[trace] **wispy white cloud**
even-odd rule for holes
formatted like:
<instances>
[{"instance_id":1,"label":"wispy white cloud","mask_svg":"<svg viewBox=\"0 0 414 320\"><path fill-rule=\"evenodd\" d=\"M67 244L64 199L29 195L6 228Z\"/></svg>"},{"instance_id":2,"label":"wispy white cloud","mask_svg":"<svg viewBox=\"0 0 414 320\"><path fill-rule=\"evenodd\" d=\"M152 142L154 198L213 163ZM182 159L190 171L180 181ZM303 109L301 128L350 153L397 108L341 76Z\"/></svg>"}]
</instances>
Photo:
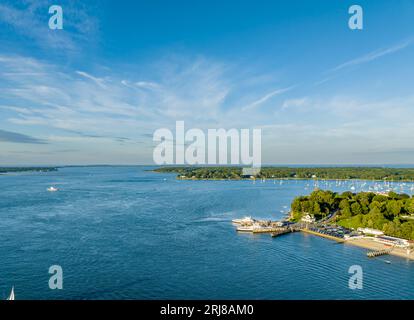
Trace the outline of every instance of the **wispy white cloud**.
<instances>
[{"instance_id":1,"label":"wispy white cloud","mask_svg":"<svg viewBox=\"0 0 414 320\"><path fill-rule=\"evenodd\" d=\"M287 88L277 89L267 94L253 102L243 107L242 108L243 111L254 109L258 107L266 102L272 98L278 95L280 95L292 89L294 87L289 87Z\"/></svg>"},{"instance_id":2,"label":"wispy white cloud","mask_svg":"<svg viewBox=\"0 0 414 320\"><path fill-rule=\"evenodd\" d=\"M106 87L104 83L105 81L104 79L93 76L83 71L76 71L77 74L82 76L86 78L87 79L91 80L101 87L103 88L107 88Z\"/></svg>"},{"instance_id":3,"label":"wispy white cloud","mask_svg":"<svg viewBox=\"0 0 414 320\"><path fill-rule=\"evenodd\" d=\"M318 86L326 83L338 78L342 72L339 71L343 71L350 68L368 63L378 59L382 57L396 53L407 48L414 43L414 39L410 38L395 45L385 48L376 50L359 57L340 64L324 73L326 75L321 79L314 82L313 86Z\"/></svg>"},{"instance_id":4,"label":"wispy white cloud","mask_svg":"<svg viewBox=\"0 0 414 320\"><path fill-rule=\"evenodd\" d=\"M60 66L34 59L17 56L0 56L0 73L5 75L0 85L2 93L0 110L8 110L7 122L14 125L69 130L115 137L122 136L136 139L141 134L151 132L161 126L173 126L176 120L182 120L201 126L209 121L225 121L225 99L232 85L226 77L223 68L215 62L197 58L185 61L167 60L162 61L163 67L161 71L154 70L150 73L158 81L138 80L133 78L123 79L113 72L98 77L92 72L82 70L72 71ZM40 75L35 77L21 75L34 72ZM17 68L22 74L9 74Z\"/></svg>"},{"instance_id":5,"label":"wispy white cloud","mask_svg":"<svg viewBox=\"0 0 414 320\"><path fill-rule=\"evenodd\" d=\"M0 4L0 24L6 25L21 37L32 40L29 42L21 42L21 45L30 44L35 44L39 47L46 50L54 49L62 53L75 52L79 50L83 44L90 44L92 39L96 38L98 31L98 22L95 16L90 14L90 10L94 8L91 3L90 8L79 0L71 1L64 0L59 2L63 9L64 19L64 26L63 30L50 30L48 26L48 20L50 16L48 9L51 4L50 1L44 0L11 1L5 0ZM70 19L65 19L65 17L70 17Z\"/></svg>"},{"instance_id":6,"label":"wispy white cloud","mask_svg":"<svg viewBox=\"0 0 414 320\"><path fill-rule=\"evenodd\" d=\"M135 85L141 88L150 89L159 89L160 87L160 85L154 82L146 81L139 81L135 83Z\"/></svg>"},{"instance_id":7,"label":"wispy white cloud","mask_svg":"<svg viewBox=\"0 0 414 320\"><path fill-rule=\"evenodd\" d=\"M311 100L307 97L301 97L303 98L288 99L283 102L281 109L284 110L292 108L303 107L309 105L310 101Z\"/></svg>"},{"instance_id":8,"label":"wispy white cloud","mask_svg":"<svg viewBox=\"0 0 414 320\"><path fill-rule=\"evenodd\" d=\"M370 62L382 57L388 55L395 53L404 49L411 45L413 43L413 39L409 39L393 46L387 48L374 51L360 57L351 60L341 64L337 66L330 70L330 72L334 72L350 67Z\"/></svg>"}]
</instances>

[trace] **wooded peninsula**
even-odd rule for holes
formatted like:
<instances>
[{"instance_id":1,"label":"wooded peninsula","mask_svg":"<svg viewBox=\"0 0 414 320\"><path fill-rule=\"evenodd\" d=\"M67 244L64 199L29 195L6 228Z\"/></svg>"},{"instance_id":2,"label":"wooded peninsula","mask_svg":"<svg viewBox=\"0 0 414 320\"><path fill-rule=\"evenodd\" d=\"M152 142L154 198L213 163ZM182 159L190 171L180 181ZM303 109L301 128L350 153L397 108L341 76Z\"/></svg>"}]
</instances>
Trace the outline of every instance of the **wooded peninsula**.
<instances>
[{"instance_id":1,"label":"wooded peninsula","mask_svg":"<svg viewBox=\"0 0 414 320\"><path fill-rule=\"evenodd\" d=\"M55 167L0 167L0 174L9 173L31 172L47 172L56 171L59 169Z\"/></svg>"},{"instance_id":2,"label":"wooded peninsula","mask_svg":"<svg viewBox=\"0 0 414 320\"><path fill-rule=\"evenodd\" d=\"M155 172L166 173L176 173L178 179L211 180L224 180L261 179L350 179L373 180L400 181L414 181L414 168L397 168L375 167L282 167L263 167L258 174L252 176L243 172L243 168L239 167L162 167L154 170Z\"/></svg>"}]
</instances>

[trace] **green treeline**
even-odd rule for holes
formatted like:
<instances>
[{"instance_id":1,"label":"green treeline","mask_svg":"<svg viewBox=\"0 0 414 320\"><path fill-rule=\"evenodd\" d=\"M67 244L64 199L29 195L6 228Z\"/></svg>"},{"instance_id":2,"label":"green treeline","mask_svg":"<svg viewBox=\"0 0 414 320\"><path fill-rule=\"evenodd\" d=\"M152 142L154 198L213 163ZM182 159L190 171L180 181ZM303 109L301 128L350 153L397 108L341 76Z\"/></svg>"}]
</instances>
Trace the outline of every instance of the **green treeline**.
<instances>
[{"instance_id":1,"label":"green treeline","mask_svg":"<svg viewBox=\"0 0 414 320\"><path fill-rule=\"evenodd\" d=\"M177 173L179 178L194 179L201 179L206 180L223 179L233 179L237 180L242 179L242 169L238 167L162 167L154 170L155 172L164 173Z\"/></svg>"},{"instance_id":2,"label":"green treeline","mask_svg":"<svg viewBox=\"0 0 414 320\"><path fill-rule=\"evenodd\" d=\"M254 177L258 179L324 179L352 179L375 180L400 181L414 181L414 168L392 168L370 167L334 167L304 168L282 167L264 167L259 171L261 172ZM177 173L179 178L194 179L243 179L250 178L250 176L242 176L242 167L161 167L153 171L167 173Z\"/></svg>"},{"instance_id":3,"label":"green treeline","mask_svg":"<svg viewBox=\"0 0 414 320\"><path fill-rule=\"evenodd\" d=\"M55 167L0 167L0 174L3 173L8 173L27 172L34 172L32 171L39 172L44 172L55 171L59 170Z\"/></svg>"},{"instance_id":4,"label":"green treeline","mask_svg":"<svg viewBox=\"0 0 414 320\"><path fill-rule=\"evenodd\" d=\"M399 194L392 192L387 195L378 194L370 192L353 193L348 191L341 194L330 191L317 190L306 196L302 196L295 198L291 205L292 219L297 221L302 217L304 213L309 213L314 215L316 219L320 219L332 213L337 213L335 217L336 223L344 227L356 229L360 227L366 227L381 230L387 235L414 240L414 198L406 194Z\"/></svg>"}]
</instances>

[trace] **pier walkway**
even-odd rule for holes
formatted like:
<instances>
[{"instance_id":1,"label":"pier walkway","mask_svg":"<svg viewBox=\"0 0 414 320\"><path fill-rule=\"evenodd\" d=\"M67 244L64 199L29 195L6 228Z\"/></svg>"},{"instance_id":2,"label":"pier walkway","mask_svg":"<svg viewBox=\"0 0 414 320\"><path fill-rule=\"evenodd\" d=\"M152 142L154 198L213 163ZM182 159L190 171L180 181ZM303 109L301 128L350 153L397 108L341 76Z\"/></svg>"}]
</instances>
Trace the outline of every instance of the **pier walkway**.
<instances>
[{"instance_id":1,"label":"pier walkway","mask_svg":"<svg viewBox=\"0 0 414 320\"><path fill-rule=\"evenodd\" d=\"M378 250L376 250L368 252L367 255L370 258L376 257L380 256L390 254L392 250L392 248L388 249Z\"/></svg>"}]
</instances>

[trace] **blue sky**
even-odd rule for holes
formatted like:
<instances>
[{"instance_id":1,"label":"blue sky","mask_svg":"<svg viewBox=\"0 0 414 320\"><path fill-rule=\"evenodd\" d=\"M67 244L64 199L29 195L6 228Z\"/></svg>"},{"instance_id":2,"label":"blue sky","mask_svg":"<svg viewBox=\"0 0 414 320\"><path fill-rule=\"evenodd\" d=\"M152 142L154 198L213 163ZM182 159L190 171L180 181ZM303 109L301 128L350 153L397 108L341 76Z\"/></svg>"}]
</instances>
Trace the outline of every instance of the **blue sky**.
<instances>
[{"instance_id":1,"label":"blue sky","mask_svg":"<svg viewBox=\"0 0 414 320\"><path fill-rule=\"evenodd\" d=\"M188 128L262 128L262 162L269 164L368 164L413 163L414 107L414 2L406 1L217 1L14 1L0 0L0 164L151 164L153 148L152 135L156 129L164 127L173 129L177 120L184 120ZM364 10L364 30L348 29L348 7L358 3ZM54 3L63 7L64 30L48 29L48 9Z\"/></svg>"}]
</instances>

